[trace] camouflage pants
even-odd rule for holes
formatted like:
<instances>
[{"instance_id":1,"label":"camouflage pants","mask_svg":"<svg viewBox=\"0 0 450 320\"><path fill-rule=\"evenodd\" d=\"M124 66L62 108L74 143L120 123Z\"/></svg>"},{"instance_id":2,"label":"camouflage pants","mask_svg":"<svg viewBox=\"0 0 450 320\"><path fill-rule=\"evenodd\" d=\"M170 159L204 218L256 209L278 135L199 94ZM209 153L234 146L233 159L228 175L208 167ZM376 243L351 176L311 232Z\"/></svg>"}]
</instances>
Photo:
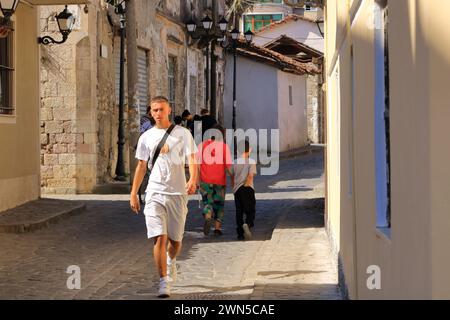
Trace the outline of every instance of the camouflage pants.
<instances>
[{"instance_id":1,"label":"camouflage pants","mask_svg":"<svg viewBox=\"0 0 450 320\"><path fill-rule=\"evenodd\" d=\"M203 183L203 181L200 185L200 191L204 207L203 211L203 215L211 215L216 221L221 222L223 221L225 200L225 194L226 186L211 184Z\"/></svg>"}]
</instances>

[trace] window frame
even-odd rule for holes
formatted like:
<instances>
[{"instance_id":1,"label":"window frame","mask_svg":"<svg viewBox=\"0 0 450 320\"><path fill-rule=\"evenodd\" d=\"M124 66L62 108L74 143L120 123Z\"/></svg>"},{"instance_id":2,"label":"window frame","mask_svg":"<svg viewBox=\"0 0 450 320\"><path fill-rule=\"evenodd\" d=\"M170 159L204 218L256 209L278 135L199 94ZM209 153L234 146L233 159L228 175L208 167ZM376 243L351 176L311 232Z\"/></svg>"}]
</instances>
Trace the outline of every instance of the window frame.
<instances>
[{"instance_id":1,"label":"window frame","mask_svg":"<svg viewBox=\"0 0 450 320\"><path fill-rule=\"evenodd\" d=\"M317 7L310 5L306 5L306 3L303 7L303 10L306 12L316 12L318 11L318 7Z\"/></svg>"},{"instance_id":2,"label":"window frame","mask_svg":"<svg viewBox=\"0 0 450 320\"><path fill-rule=\"evenodd\" d=\"M258 32L263 28L275 22L280 21L284 19L284 13L282 12L269 12L271 13L263 12L261 13L255 12L247 14L244 14L243 20L243 24L244 32L248 31L247 24L250 22L247 22L247 18L251 16L251 31L254 32ZM271 16L271 19L267 20L262 19L260 20L256 20L255 17L257 16ZM263 26L258 30L255 29L255 25L256 21L260 22L259 21L263 22ZM274 16L280 16L282 17L278 20L273 19ZM265 25L264 26L264 21L269 21L269 24Z\"/></svg>"},{"instance_id":3,"label":"window frame","mask_svg":"<svg viewBox=\"0 0 450 320\"><path fill-rule=\"evenodd\" d=\"M375 50L375 99L374 103L375 145L376 206L376 227L379 229L391 229L391 165L390 156L391 150L390 119L389 60L389 40L388 42L389 7L386 0L377 0L375 3L375 26L380 26L374 28Z\"/></svg>"},{"instance_id":4,"label":"window frame","mask_svg":"<svg viewBox=\"0 0 450 320\"><path fill-rule=\"evenodd\" d=\"M4 113L0 111L0 118L3 120L8 119L15 118L17 113L15 94L16 86L15 65L16 61L15 54L15 34L13 22L14 21L10 21L12 29L7 37L0 39L0 41L7 41L6 46L6 52L8 56L6 59L7 60L5 65L0 63L0 87L1 85L1 78L3 73L6 73L8 75L7 80L7 93L8 91L7 100L7 107L3 107L0 103L0 110L11 110L11 113Z\"/></svg>"}]
</instances>

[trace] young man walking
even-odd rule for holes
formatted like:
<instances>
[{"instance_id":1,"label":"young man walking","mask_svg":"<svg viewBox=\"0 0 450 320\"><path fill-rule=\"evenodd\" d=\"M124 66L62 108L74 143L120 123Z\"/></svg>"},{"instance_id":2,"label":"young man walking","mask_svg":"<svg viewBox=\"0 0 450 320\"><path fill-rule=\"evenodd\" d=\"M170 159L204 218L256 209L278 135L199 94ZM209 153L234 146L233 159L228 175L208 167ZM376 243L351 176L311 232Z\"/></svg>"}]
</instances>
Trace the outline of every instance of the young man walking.
<instances>
[{"instance_id":1,"label":"young man walking","mask_svg":"<svg viewBox=\"0 0 450 320\"><path fill-rule=\"evenodd\" d=\"M160 277L158 297L164 298L170 296L170 282L176 280L176 258L181 249L187 212L187 194L195 194L197 175L196 154L197 150L192 136L188 130L180 126L173 127L169 119L171 108L166 97L155 97L151 102L151 114L155 121L155 126L146 132L140 137L135 157L139 160L136 170L130 200L131 209L138 215L140 208L137 193L140 185L145 174L148 163L153 163L146 192L146 196L144 212L146 221L148 238L154 240L154 258ZM190 178L186 183L185 168L185 161L186 157L188 159ZM165 139L164 144L160 142Z\"/></svg>"}]
</instances>

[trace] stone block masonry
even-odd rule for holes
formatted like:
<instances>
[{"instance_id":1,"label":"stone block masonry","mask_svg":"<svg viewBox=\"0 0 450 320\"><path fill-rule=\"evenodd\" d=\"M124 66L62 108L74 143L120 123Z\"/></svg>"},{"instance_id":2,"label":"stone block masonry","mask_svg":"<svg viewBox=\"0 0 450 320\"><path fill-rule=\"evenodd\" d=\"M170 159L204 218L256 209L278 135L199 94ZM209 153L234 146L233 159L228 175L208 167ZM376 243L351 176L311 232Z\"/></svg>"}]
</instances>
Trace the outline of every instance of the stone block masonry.
<instances>
[{"instance_id":1,"label":"stone block masonry","mask_svg":"<svg viewBox=\"0 0 450 320\"><path fill-rule=\"evenodd\" d=\"M111 153L109 147L105 150L100 146L103 142L113 146L113 142L104 142L108 140L116 139L117 131L110 123L116 123L117 113L114 101L115 68L112 51L111 27L107 19L104 1L92 0L87 15L74 7L76 18L80 23L66 43L58 46L41 46L41 108L40 113L41 127L40 132L41 154L41 185L43 194L89 193L94 189L98 179L96 169L98 157L103 163ZM50 17L54 12L59 12L59 6L47 6L41 13L41 35L57 30L55 23ZM98 57L98 42L107 45L111 54L107 59ZM112 115L103 122L100 118L97 109L101 109L102 114ZM95 152L104 150L105 156L100 157ZM106 135L102 134L100 142L98 127L102 132L107 131ZM114 164L109 164L107 168L113 168Z\"/></svg>"}]
</instances>

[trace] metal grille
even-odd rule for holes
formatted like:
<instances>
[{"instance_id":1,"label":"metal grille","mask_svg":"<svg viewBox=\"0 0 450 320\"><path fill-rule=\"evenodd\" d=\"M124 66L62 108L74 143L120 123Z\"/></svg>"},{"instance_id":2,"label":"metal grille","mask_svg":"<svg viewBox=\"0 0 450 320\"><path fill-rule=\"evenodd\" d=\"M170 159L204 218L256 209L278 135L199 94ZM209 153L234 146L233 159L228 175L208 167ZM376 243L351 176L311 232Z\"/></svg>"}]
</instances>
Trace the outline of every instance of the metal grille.
<instances>
[{"instance_id":1,"label":"metal grille","mask_svg":"<svg viewBox=\"0 0 450 320\"><path fill-rule=\"evenodd\" d=\"M120 84L120 37L115 37L114 42L114 51L115 71L115 89L116 87L115 94L116 104L118 105L119 104ZM126 95L126 90L124 90L124 94ZM126 67L126 62L125 64L125 69Z\"/></svg>"},{"instance_id":2,"label":"metal grille","mask_svg":"<svg viewBox=\"0 0 450 320\"><path fill-rule=\"evenodd\" d=\"M12 99L12 94L13 72L14 70L12 66L12 36L13 32L10 32L6 38L0 38L0 114L9 115L13 115L15 110Z\"/></svg>"},{"instance_id":3,"label":"metal grille","mask_svg":"<svg viewBox=\"0 0 450 320\"><path fill-rule=\"evenodd\" d=\"M149 97L149 91L148 70L148 66L147 51L140 49L138 51L137 68L138 66L138 88L139 110L140 116L146 115L146 110L148 105Z\"/></svg>"}]
</instances>

